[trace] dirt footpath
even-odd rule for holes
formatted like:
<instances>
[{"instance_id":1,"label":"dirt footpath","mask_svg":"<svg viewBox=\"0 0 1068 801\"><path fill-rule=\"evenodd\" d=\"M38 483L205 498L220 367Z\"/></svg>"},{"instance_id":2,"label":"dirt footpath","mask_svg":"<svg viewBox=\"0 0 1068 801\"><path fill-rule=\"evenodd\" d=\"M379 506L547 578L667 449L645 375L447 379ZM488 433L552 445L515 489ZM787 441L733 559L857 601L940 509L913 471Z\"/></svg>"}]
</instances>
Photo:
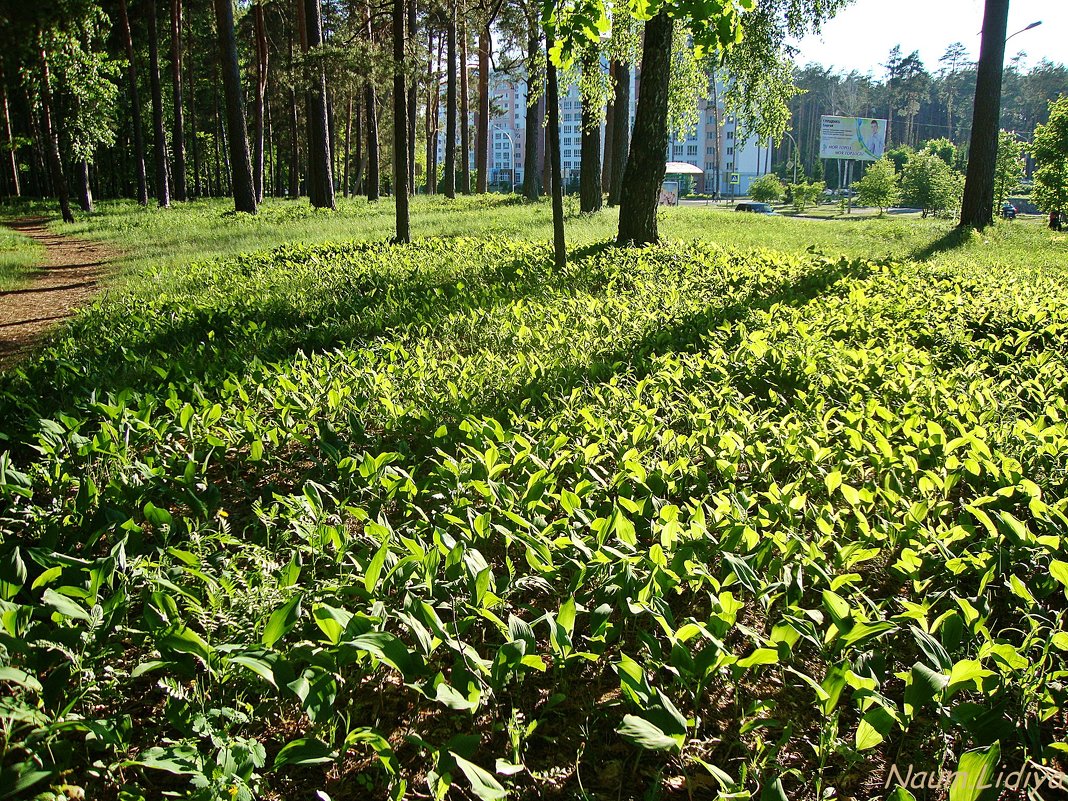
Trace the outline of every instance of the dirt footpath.
<instances>
[{"instance_id":1,"label":"dirt footpath","mask_svg":"<svg viewBox=\"0 0 1068 801\"><path fill-rule=\"evenodd\" d=\"M109 265L115 254L102 245L57 234L47 227L47 218L25 218L6 223L11 228L42 243L46 251L45 262L39 266L27 287L0 292L0 368L9 366L32 347L49 329L73 315L77 308L88 303L97 292L100 279L108 272Z\"/></svg>"}]
</instances>

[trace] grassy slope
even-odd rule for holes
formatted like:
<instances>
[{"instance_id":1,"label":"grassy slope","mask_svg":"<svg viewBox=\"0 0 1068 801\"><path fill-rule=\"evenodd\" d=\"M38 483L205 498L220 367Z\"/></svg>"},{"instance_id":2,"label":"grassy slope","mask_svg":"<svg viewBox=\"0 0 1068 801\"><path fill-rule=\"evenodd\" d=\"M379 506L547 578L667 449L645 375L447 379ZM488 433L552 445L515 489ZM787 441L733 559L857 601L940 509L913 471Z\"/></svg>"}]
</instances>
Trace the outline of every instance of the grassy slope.
<instances>
[{"instance_id":1,"label":"grassy slope","mask_svg":"<svg viewBox=\"0 0 1068 801\"><path fill-rule=\"evenodd\" d=\"M81 315L38 359L0 381L0 419L34 497L21 498L22 479L8 477L6 527L43 543L18 601L38 610L67 608L41 597L42 587L60 589L88 611L97 597L106 622L26 623L22 639L67 642L75 672L63 674L61 653L44 644L18 657L62 699L84 686L77 711L133 724L102 757L72 734L39 736L102 798L110 786L87 768L173 739L213 760L220 740L238 751L257 738L273 761L284 743L304 734L338 745L341 714L386 736L404 775L421 789L435 753L409 735L451 749L491 769L495 758L527 764L510 782L523 797L606 797L653 797L702 772L696 756L753 785L780 775L791 798L814 798L827 785L861 798L881 797L882 766L898 757L928 769L997 733L1015 766L1065 734L1059 718L1041 723L1048 677L1064 663L1048 646L1065 604L1048 568L1059 557L1065 492L1066 242L1037 227L999 225L984 237L955 238L945 222L882 220L835 222L771 219L684 208L665 213L665 234L728 243L740 256L705 243L621 254L589 246L611 234L612 214L572 223L575 260L565 277L551 273L544 246L502 240L427 242L408 248L291 245L219 263L208 258L289 243L387 237L390 208L354 203L333 217L274 202L257 221L219 216L220 204L156 212L109 204L80 231L124 246L127 284ZM980 658L997 703L983 729L958 711L986 696L959 684L941 711L930 703L906 733L890 725L883 745L857 750L862 713L906 714L902 676L939 649L909 632L945 616L937 632L951 663ZM415 204L414 231L547 239L547 207L428 200ZM267 798L297 798L324 786L335 800L383 794L388 775L357 745L339 769L283 767L260 785ZM645 714L670 729L661 691L690 719L686 760L636 752L615 733L625 714ZM383 653L392 670L331 641L330 609L357 613L342 641L374 631L400 636L413 655ZM759 663L773 657L820 683L840 663L857 672L832 713L797 676ZM302 616L264 651L270 616L300 590ZM186 780L127 765L123 780L152 794ZM93 560L123 543L121 562L54 562L50 548ZM316 689L302 703L286 687L304 667ZM546 662L492 667L499 654L518 659L516 641ZM210 653L165 624L177 617L210 643ZM624 654L644 665L655 692L628 676ZM159 653L170 664L136 678L129 671ZM866 708L863 676L881 680L876 707ZM167 748L163 755L189 766L192 752ZM862 619L893 624L866 638ZM706 677L693 661L724 657ZM866 256L918 260L872 265ZM280 691L248 671L267 669ZM839 630L837 596L850 609ZM475 731L481 747L453 735ZM955 599L978 609L978 624Z\"/></svg>"},{"instance_id":2,"label":"grassy slope","mask_svg":"<svg viewBox=\"0 0 1068 801\"><path fill-rule=\"evenodd\" d=\"M0 227L0 291L15 289L25 285L34 269L39 264L44 252L42 247L28 237L4 227Z\"/></svg>"}]
</instances>

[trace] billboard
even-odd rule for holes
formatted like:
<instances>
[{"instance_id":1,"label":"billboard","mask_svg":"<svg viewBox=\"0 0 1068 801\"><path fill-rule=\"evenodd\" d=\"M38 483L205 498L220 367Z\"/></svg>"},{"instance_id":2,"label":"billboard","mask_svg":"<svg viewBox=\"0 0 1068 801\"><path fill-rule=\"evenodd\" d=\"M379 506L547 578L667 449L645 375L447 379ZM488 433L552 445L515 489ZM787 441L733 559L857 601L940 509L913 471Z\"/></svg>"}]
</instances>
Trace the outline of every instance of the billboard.
<instances>
[{"instance_id":1,"label":"billboard","mask_svg":"<svg viewBox=\"0 0 1068 801\"><path fill-rule=\"evenodd\" d=\"M845 159L865 161L875 161L881 159L885 151L886 120L869 118L830 116L825 115L821 117L820 159Z\"/></svg>"}]
</instances>

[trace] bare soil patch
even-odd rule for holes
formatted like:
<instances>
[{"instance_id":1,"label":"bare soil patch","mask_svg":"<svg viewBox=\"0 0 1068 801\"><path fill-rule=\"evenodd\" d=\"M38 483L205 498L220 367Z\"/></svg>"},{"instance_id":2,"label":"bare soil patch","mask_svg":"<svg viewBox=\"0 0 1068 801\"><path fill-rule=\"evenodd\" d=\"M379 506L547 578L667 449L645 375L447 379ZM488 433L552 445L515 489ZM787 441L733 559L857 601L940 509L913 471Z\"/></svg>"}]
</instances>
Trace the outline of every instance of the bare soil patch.
<instances>
[{"instance_id":1,"label":"bare soil patch","mask_svg":"<svg viewBox=\"0 0 1068 801\"><path fill-rule=\"evenodd\" d=\"M107 273L116 253L103 245L58 234L48 228L48 218L32 217L5 223L11 228L40 242L46 248L46 259L34 275L28 287L0 292L0 368L8 367L29 350L50 329L73 315L76 310L90 301L99 289L99 282Z\"/></svg>"}]
</instances>

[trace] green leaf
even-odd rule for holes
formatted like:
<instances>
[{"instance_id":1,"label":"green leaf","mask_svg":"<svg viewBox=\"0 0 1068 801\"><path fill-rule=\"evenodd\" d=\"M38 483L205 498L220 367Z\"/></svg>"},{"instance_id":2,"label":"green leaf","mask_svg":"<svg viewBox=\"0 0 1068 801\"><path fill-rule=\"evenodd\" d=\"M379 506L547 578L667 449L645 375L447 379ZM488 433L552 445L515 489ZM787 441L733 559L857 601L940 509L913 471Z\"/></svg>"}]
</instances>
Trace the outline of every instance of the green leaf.
<instances>
[{"instance_id":1,"label":"green leaf","mask_svg":"<svg viewBox=\"0 0 1068 801\"><path fill-rule=\"evenodd\" d=\"M329 763L338 758L338 752L322 741L316 738L302 738L290 742L279 751L275 758L273 766L275 770L285 766L302 766Z\"/></svg>"},{"instance_id":2,"label":"green leaf","mask_svg":"<svg viewBox=\"0 0 1068 801\"><path fill-rule=\"evenodd\" d=\"M315 622L331 644L337 645L350 622L353 615L347 611L324 604L315 604L312 612Z\"/></svg>"},{"instance_id":3,"label":"green leaf","mask_svg":"<svg viewBox=\"0 0 1068 801\"><path fill-rule=\"evenodd\" d=\"M757 648L748 656L738 661L737 665L742 668L748 668L757 665L764 665L777 664L779 660L778 650L766 648Z\"/></svg>"},{"instance_id":4,"label":"green leaf","mask_svg":"<svg viewBox=\"0 0 1068 801\"><path fill-rule=\"evenodd\" d=\"M44 591L42 597L42 601L55 609L61 615L67 618L91 622L92 618L88 612L73 600L49 588Z\"/></svg>"},{"instance_id":5,"label":"green leaf","mask_svg":"<svg viewBox=\"0 0 1068 801\"><path fill-rule=\"evenodd\" d=\"M261 640L265 647L272 648L284 636L296 626L300 616L300 610L301 594L298 593L272 613L264 629Z\"/></svg>"},{"instance_id":6,"label":"green leaf","mask_svg":"<svg viewBox=\"0 0 1068 801\"><path fill-rule=\"evenodd\" d=\"M42 692L42 686L36 677L25 671L17 668L12 667L0 666L0 682L11 682L31 691L39 693Z\"/></svg>"},{"instance_id":7,"label":"green leaf","mask_svg":"<svg viewBox=\"0 0 1068 801\"><path fill-rule=\"evenodd\" d=\"M887 801L916 801L915 796L908 790L899 786L887 797Z\"/></svg>"},{"instance_id":8,"label":"green leaf","mask_svg":"<svg viewBox=\"0 0 1068 801\"><path fill-rule=\"evenodd\" d=\"M450 754L471 785L472 791L476 796L484 801L499 801L507 797L507 792L494 776L482 768L458 755L453 750Z\"/></svg>"},{"instance_id":9,"label":"green leaf","mask_svg":"<svg viewBox=\"0 0 1068 801\"><path fill-rule=\"evenodd\" d=\"M859 723L855 738L857 750L863 751L872 748L881 743L893 727L896 721L888 711L880 706L876 706L865 714Z\"/></svg>"},{"instance_id":10,"label":"green leaf","mask_svg":"<svg viewBox=\"0 0 1068 801\"><path fill-rule=\"evenodd\" d=\"M978 688L978 684L985 677L993 675L992 671L983 668L977 660L964 659L957 662L953 667L950 674L948 682L949 685L955 685L961 683L974 683Z\"/></svg>"},{"instance_id":11,"label":"green leaf","mask_svg":"<svg viewBox=\"0 0 1068 801\"><path fill-rule=\"evenodd\" d=\"M167 650L190 654L198 658L205 666L209 666L212 649L202 637L187 626L183 626L162 637L158 643L161 651Z\"/></svg>"},{"instance_id":12,"label":"green leaf","mask_svg":"<svg viewBox=\"0 0 1068 801\"><path fill-rule=\"evenodd\" d=\"M647 750L669 750L676 751L680 750L680 744L677 739L667 735L658 727L645 719L632 714L624 715L623 723L616 731L626 740Z\"/></svg>"},{"instance_id":13,"label":"green leaf","mask_svg":"<svg viewBox=\"0 0 1068 801\"><path fill-rule=\"evenodd\" d=\"M171 525L173 521L172 515L165 509L155 506L152 502L147 502L144 507L144 516L147 521L157 526Z\"/></svg>"},{"instance_id":14,"label":"green leaf","mask_svg":"<svg viewBox=\"0 0 1068 801\"><path fill-rule=\"evenodd\" d=\"M852 628L853 624L850 607L848 603L840 596L830 590L823 590L822 595L823 605L828 612L836 626L840 632L847 632Z\"/></svg>"},{"instance_id":15,"label":"green leaf","mask_svg":"<svg viewBox=\"0 0 1068 801\"><path fill-rule=\"evenodd\" d=\"M949 791L949 801L977 801L990 783L1000 758L1000 741L996 741L988 747L968 751L963 754L957 766L954 780Z\"/></svg>"}]
</instances>

